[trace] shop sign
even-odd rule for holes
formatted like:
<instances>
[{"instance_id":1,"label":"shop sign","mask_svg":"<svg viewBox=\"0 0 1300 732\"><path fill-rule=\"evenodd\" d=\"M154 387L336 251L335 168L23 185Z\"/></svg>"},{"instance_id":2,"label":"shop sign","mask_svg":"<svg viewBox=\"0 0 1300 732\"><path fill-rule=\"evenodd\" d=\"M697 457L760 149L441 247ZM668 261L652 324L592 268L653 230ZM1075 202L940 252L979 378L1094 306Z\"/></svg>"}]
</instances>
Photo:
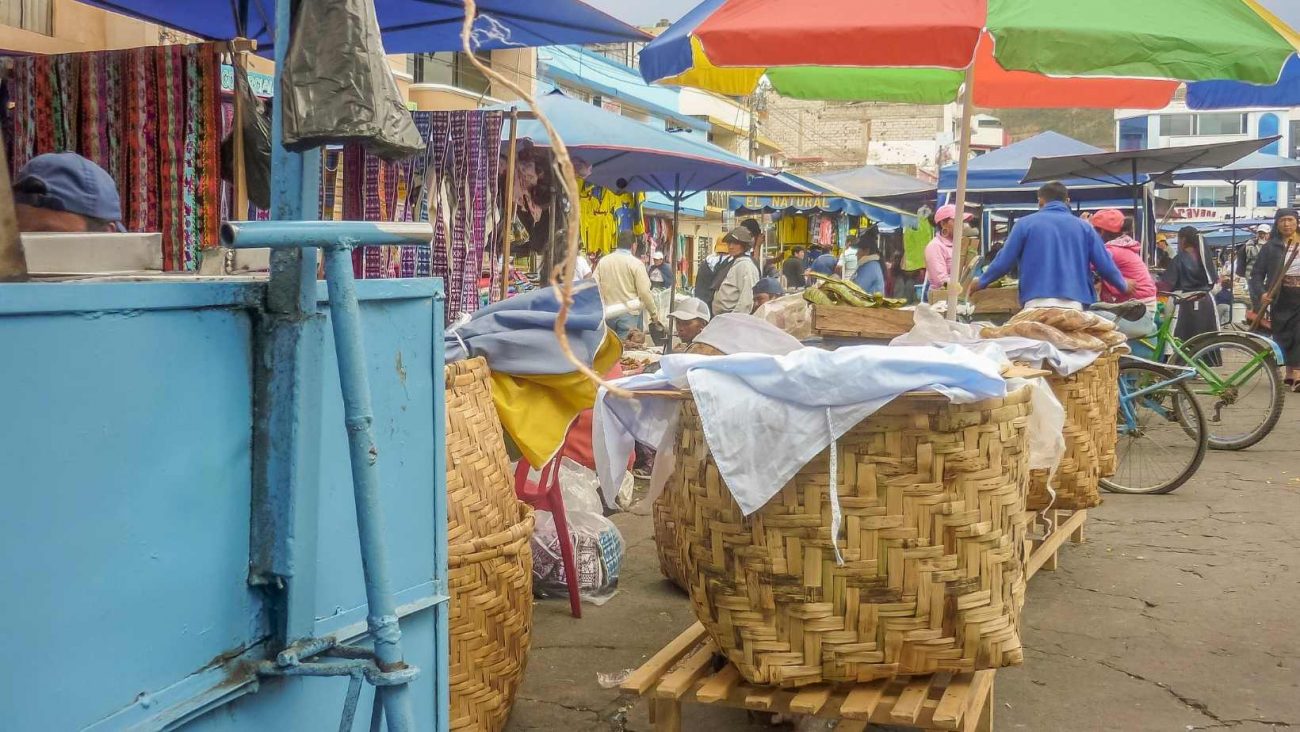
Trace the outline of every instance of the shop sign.
<instances>
[{"instance_id":1,"label":"shop sign","mask_svg":"<svg viewBox=\"0 0 1300 732\"><path fill-rule=\"evenodd\" d=\"M1173 210L1174 218L1186 220L1199 219L1212 219L1219 218L1220 214L1216 209L1204 208L1176 208Z\"/></svg>"},{"instance_id":2,"label":"shop sign","mask_svg":"<svg viewBox=\"0 0 1300 732\"><path fill-rule=\"evenodd\" d=\"M269 75L253 71L248 71L250 86L255 95L266 98L274 96L274 77ZM224 63L221 67L221 88L223 92L233 93L234 87L234 67Z\"/></svg>"},{"instance_id":3,"label":"shop sign","mask_svg":"<svg viewBox=\"0 0 1300 732\"><path fill-rule=\"evenodd\" d=\"M757 209L769 206L776 209L797 208L795 209L828 208L829 200L825 197L803 196L793 195L789 196L773 196L769 197L751 196L745 196L745 209Z\"/></svg>"}]
</instances>

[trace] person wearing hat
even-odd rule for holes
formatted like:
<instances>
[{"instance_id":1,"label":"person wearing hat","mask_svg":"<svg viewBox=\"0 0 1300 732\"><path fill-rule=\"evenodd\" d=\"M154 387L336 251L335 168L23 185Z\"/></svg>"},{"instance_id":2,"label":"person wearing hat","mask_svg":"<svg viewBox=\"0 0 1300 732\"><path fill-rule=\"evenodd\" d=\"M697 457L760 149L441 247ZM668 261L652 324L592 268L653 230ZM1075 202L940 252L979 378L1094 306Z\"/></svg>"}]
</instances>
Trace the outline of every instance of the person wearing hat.
<instances>
[{"instance_id":1,"label":"person wearing hat","mask_svg":"<svg viewBox=\"0 0 1300 732\"><path fill-rule=\"evenodd\" d=\"M760 274L756 264L748 255L753 245L753 238L748 228L741 226L736 226L722 239L729 247L729 257L718 268L714 275L717 288L712 300L712 313L715 317L720 314L736 312L748 314L752 311L753 288L760 278Z\"/></svg>"},{"instance_id":2,"label":"person wearing hat","mask_svg":"<svg viewBox=\"0 0 1300 732\"><path fill-rule=\"evenodd\" d=\"M951 273L953 259L956 207L952 204L947 204L936 211L934 216L936 235L925 248L926 278L931 289L943 288L957 273ZM962 220L969 221L974 217L967 211Z\"/></svg>"},{"instance_id":3,"label":"person wearing hat","mask_svg":"<svg viewBox=\"0 0 1300 732\"><path fill-rule=\"evenodd\" d=\"M1251 271L1251 280L1260 294L1261 308L1268 309L1271 322L1272 338L1283 351L1286 370L1284 383L1295 389L1300 380L1300 211L1289 208L1279 208L1276 213L1269 240L1263 248Z\"/></svg>"},{"instance_id":4,"label":"person wearing hat","mask_svg":"<svg viewBox=\"0 0 1300 732\"><path fill-rule=\"evenodd\" d=\"M120 197L115 183L109 174L93 162L75 153L64 152L42 154L32 158L14 177L13 191L17 224L20 232L62 232L71 233L123 231Z\"/></svg>"},{"instance_id":5,"label":"person wearing hat","mask_svg":"<svg viewBox=\"0 0 1300 732\"><path fill-rule=\"evenodd\" d=\"M1251 240L1241 247L1241 251L1235 256L1237 275L1247 278L1247 286L1252 310L1257 312L1260 307L1261 291L1259 291L1257 282L1250 278L1255 262L1258 258L1260 253L1269 240L1272 232L1272 227L1266 223L1257 227Z\"/></svg>"},{"instance_id":6,"label":"person wearing hat","mask_svg":"<svg viewBox=\"0 0 1300 732\"><path fill-rule=\"evenodd\" d=\"M765 234L759 221L753 218L746 218L740 222L740 226L742 226L749 230L753 240L753 247L761 251L765 238Z\"/></svg>"},{"instance_id":7,"label":"person wearing hat","mask_svg":"<svg viewBox=\"0 0 1300 732\"><path fill-rule=\"evenodd\" d=\"M1119 303L1134 299L1142 301L1147 307L1147 314L1141 321L1132 321L1121 318L1116 321L1120 331L1131 338L1147 336L1155 331L1155 317L1157 287L1142 257L1142 244L1132 237L1133 221L1117 209L1104 209L1094 214L1089 221L1104 241L1107 253L1111 256L1124 278L1134 284L1131 295L1118 290L1104 281L1101 288L1101 299L1108 303Z\"/></svg>"},{"instance_id":8,"label":"person wearing hat","mask_svg":"<svg viewBox=\"0 0 1300 732\"><path fill-rule=\"evenodd\" d=\"M694 292L695 296L707 305L711 304L720 280L714 276L718 270L728 258L729 247L724 238L716 242L714 246L714 253L708 256L698 268L696 274Z\"/></svg>"},{"instance_id":9,"label":"person wearing hat","mask_svg":"<svg viewBox=\"0 0 1300 732\"><path fill-rule=\"evenodd\" d=\"M1084 310L1096 300L1092 277L1093 269L1118 293L1131 296L1136 288L1124 276L1107 250L1100 236L1090 223L1075 216L1068 206L1069 196L1067 187L1059 182L1050 182L1041 187L1038 193L1040 210L1021 219L1012 229L1004 247L982 275L971 286L972 292L984 288L1002 278L1014 267L1019 266L1019 296L1021 305L1026 308L1055 307Z\"/></svg>"},{"instance_id":10,"label":"person wearing hat","mask_svg":"<svg viewBox=\"0 0 1300 732\"><path fill-rule=\"evenodd\" d=\"M652 262L647 273L653 290L665 289L670 288L673 282L673 273L671 267L664 260L664 254L660 251L655 251L652 256Z\"/></svg>"},{"instance_id":11,"label":"person wearing hat","mask_svg":"<svg viewBox=\"0 0 1300 732\"><path fill-rule=\"evenodd\" d=\"M785 294L779 279L771 277L766 277L758 279L753 288L753 297L752 312L756 312L761 306Z\"/></svg>"},{"instance_id":12,"label":"person wearing hat","mask_svg":"<svg viewBox=\"0 0 1300 732\"><path fill-rule=\"evenodd\" d=\"M682 297L677 300L676 306L669 316L674 320L676 336L681 345L690 345L709 322L711 318L708 306L698 298L692 297Z\"/></svg>"}]
</instances>

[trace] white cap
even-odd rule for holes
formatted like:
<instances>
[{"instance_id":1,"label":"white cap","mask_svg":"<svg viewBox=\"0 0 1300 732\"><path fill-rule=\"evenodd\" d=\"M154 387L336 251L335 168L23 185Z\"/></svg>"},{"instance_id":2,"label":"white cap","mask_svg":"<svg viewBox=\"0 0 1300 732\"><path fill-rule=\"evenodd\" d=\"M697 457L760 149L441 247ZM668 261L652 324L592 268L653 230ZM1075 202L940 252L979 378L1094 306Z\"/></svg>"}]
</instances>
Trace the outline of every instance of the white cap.
<instances>
[{"instance_id":1,"label":"white cap","mask_svg":"<svg viewBox=\"0 0 1300 732\"><path fill-rule=\"evenodd\" d=\"M652 259L657 260L664 260L664 254L660 251L655 251L652 255Z\"/></svg>"},{"instance_id":2,"label":"white cap","mask_svg":"<svg viewBox=\"0 0 1300 732\"><path fill-rule=\"evenodd\" d=\"M701 319L707 322L710 320L710 313L708 308L702 300L692 297L684 297L678 299L674 310L670 313L670 317L675 319L684 321Z\"/></svg>"},{"instance_id":3,"label":"white cap","mask_svg":"<svg viewBox=\"0 0 1300 732\"><path fill-rule=\"evenodd\" d=\"M1271 233L1272 229L1271 225L1267 224L1262 224L1256 227L1256 233Z\"/></svg>"}]
</instances>

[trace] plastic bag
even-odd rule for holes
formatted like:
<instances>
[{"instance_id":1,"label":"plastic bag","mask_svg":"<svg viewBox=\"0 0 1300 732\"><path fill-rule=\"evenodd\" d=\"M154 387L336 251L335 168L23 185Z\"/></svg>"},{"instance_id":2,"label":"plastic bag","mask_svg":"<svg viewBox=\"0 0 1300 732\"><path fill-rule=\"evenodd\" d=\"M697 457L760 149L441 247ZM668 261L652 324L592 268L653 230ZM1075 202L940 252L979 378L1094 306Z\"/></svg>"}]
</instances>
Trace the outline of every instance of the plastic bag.
<instances>
[{"instance_id":1,"label":"plastic bag","mask_svg":"<svg viewBox=\"0 0 1300 732\"><path fill-rule=\"evenodd\" d=\"M812 320L812 306L799 294L784 296L770 301L761 306L753 315L762 319L802 342L813 337Z\"/></svg>"},{"instance_id":2,"label":"plastic bag","mask_svg":"<svg viewBox=\"0 0 1300 732\"><path fill-rule=\"evenodd\" d=\"M244 114L242 118L245 178L248 200L260 209L270 210L271 121L260 99L254 94L248 81L246 70L235 66L235 93L241 97ZM235 136L232 132L222 143L222 177L233 183L235 175ZM245 212L236 212L236 218L242 218Z\"/></svg>"},{"instance_id":3,"label":"plastic bag","mask_svg":"<svg viewBox=\"0 0 1300 732\"><path fill-rule=\"evenodd\" d=\"M943 314L944 310L921 302L915 307L913 328L910 332L892 339L891 346L921 346L951 343L968 343L982 339L980 325L962 323L946 319Z\"/></svg>"},{"instance_id":4,"label":"plastic bag","mask_svg":"<svg viewBox=\"0 0 1300 732\"><path fill-rule=\"evenodd\" d=\"M282 103L283 142L287 149L299 152L329 144L360 142L379 157L390 160L410 157L424 150L424 144L403 99L384 51L375 9L371 0L335 0L299 3L277 100Z\"/></svg>"},{"instance_id":5,"label":"plastic bag","mask_svg":"<svg viewBox=\"0 0 1300 732\"><path fill-rule=\"evenodd\" d=\"M583 600L599 605L603 604L616 595L619 575L626 544L616 525L604 516L599 491L599 482L594 472L566 458L561 461L559 478L574 556L580 594ZM534 595L538 597L567 597L568 589L554 518L548 511L537 511L532 546L534 565Z\"/></svg>"}]
</instances>

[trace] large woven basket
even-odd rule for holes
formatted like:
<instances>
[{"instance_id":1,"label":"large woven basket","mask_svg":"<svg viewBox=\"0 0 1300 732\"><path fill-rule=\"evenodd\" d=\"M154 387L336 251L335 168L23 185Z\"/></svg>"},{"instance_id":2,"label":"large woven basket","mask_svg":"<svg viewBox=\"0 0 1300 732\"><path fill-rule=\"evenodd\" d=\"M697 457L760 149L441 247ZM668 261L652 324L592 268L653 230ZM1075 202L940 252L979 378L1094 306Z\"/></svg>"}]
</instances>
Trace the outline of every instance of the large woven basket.
<instances>
[{"instance_id":1,"label":"large woven basket","mask_svg":"<svg viewBox=\"0 0 1300 732\"><path fill-rule=\"evenodd\" d=\"M1035 511L1046 509L1082 510L1100 505L1099 479L1114 474L1118 399L1118 354L1105 354L1087 367L1069 376L1050 375L1047 380L1065 411L1064 436L1065 450L1050 483L1055 497L1048 492L1048 470L1032 470L1028 506Z\"/></svg>"},{"instance_id":2,"label":"large woven basket","mask_svg":"<svg viewBox=\"0 0 1300 732\"><path fill-rule=\"evenodd\" d=\"M829 450L812 460L763 508L746 518L725 486L710 455L694 403L683 405L676 470L669 483L667 503L684 560L689 594L699 619L748 682L790 687L823 682L855 682L896 676L999 667L1022 662L1018 615L1024 599L1024 540L1026 524L1028 388L1003 398L959 406L936 394L906 394L854 427L837 442L838 490L844 518L839 545L845 564L837 567L830 535Z\"/></svg>"},{"instance_id":3,"label":"large woven basket","mask_svg":"<svg viewBox=\"0 0 1300 732\"><path fill-rule=\"evenodd\" d=\"M454 363L446 367L449 544L451 729L495 731L504 728L526 665L532 622L532 510L515 497L510 464L492 397L489 369L481 358Z\"/></svg>"},{"instance_id":4,"label":"large woven basket","mask_svg":"<svg viewBox=\"0 0 1300 732\"><path fill-rule=\"evenodd\" d=\"M669 504L669 494L666 490L653 504L652 512L654 535L661 573L669 580L683 590L689 589L686 577L685 560L683 556L683 545L679 540L677 534L677 525L672 515L672 510Z\"/></svg>"}]
</instances>

